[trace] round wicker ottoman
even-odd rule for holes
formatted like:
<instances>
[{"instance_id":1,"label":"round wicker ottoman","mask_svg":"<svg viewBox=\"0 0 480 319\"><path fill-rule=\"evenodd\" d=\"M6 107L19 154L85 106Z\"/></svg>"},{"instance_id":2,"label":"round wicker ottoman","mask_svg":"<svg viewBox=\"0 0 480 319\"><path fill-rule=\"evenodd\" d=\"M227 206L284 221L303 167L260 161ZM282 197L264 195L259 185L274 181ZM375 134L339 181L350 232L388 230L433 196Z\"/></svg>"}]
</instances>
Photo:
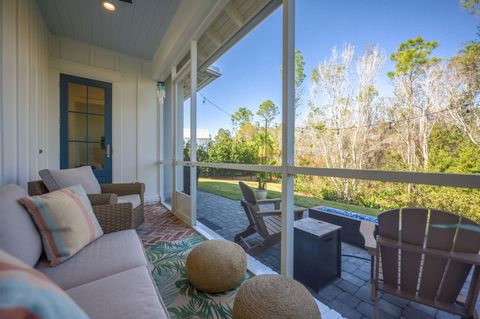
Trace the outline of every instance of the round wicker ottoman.
<instances>
[{"instance_id":1,"label":"round wicker ottoman","mask_svg":"<svg viewBox=\"0 0 480 319\"><path fill-rule=\"evenodd\" d=\"M224 240L209 240L195 247L189 254L186 262L187 276L191 283L199 290L210 293L224 292L233 288L243 280L247 269L247 259L246 254L242 247L230 241Z\"/></svg>"},{"instance_id":2,"label":"round wicker ottoman","mask_svg":"<svg viewBox=\"0 0 480 319\"><path fill-rule=\"evenodd\" d=\"M234 300L233 313L232 319L257 319L255 318L272 319L320 319L321 315L314 299L308 290L301 284L294 280L278 275L261 275L252 278L243 284L240 288Z\"/></svg>"}]
</instances>

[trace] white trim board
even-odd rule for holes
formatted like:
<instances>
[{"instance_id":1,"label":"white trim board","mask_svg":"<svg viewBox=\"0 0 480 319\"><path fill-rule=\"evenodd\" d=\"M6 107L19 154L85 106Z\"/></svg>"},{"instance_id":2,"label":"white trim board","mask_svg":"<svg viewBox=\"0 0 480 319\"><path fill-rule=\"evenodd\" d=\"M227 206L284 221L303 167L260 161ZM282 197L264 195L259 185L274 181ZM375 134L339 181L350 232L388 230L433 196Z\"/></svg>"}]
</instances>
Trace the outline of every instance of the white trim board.
<instances>
[{"instance_id":1,"label":"white trim board","mask_svg":"<svg viewBox=\"0 0 480 319\"><path fill-rule=\"evenodd\" d=\"M195 162L187 162L177 161L175 165L192 166L202 167L217 168L230 169L234 170L251 171L260 172L264 172L281 173L281 166L272 166L252 164L244 164L222 163L217 163Z\"/></svg>"},{"instance_id":2,"label":"white trim board","mask_svg":"<svg viewBox=\"0 0 480 319\"><path fill-rule=\"evenodd\" d=\"M177 211L175 212L171 210L171 207L169 208L174 215L186 224L191 227L190 225L190 221L188 215L187 217L184 213ZM162 205L163 205L168 208L169 205L166 205L162 203Z\"/></svg>"},{"instance_id":3,"label":"white trim board","mask_svg":"<svg viewBox=\"0 0 480 319\"><path fill-rule=\"evenodd\" d=\"M147 194L145 195L144 196L144 200L145 204L155 204L159 203L161 199L160 198L159 194Z\"/></svg>"},{"instance_id":4,"label":"white trim board","mask_svg":"<svg viewBox=\"0 0 480 319\"><path fill-rule=\"evenodd\" d=\"M152 60L152 75L154 79L161 81L166 81L172 66L176 66L183 59L190 49L190 44L192 40L197 40L221 11L228 4L228 0L216 0L200 1L182 0L165 36L162 40L157 49Z\"/></svg>"},{"instance_id":5,"label":"white trim board","mask_svg":"<svg viewBox=\"0 0 480 319\"><path fill-rule=\"evenodd\" d=\"M265 2L265 6L254 16L250 20L245 22L235 34L228 39L204 61L202 63L199 67L200 70L206 69L216 61L231 48L236 44L251 31L256 27L278 8L282 5L282 0L273 0Z\"/></svg>"},{"instance_id":6,"label":"white trim board","mask_svg":"<svg viewBox=\"0 0 480 319\"><path fill-rule=\"evenodd\" d=\"M67 73L73 75L85 77L90 78L94 78L98 80L110 82L120 82L124 80L125 73L112 70L96 66L89 65L80 63L75 61L70 61L63 59L54 57L50 57L48 61L48 67L55 70L58 70L62 73Z\"/></svg>"},{"instance_id":7,"label":"white trim board","mask_svg":"<svg viewBox=\"0 0 480 319\"><path fill-rule=\"evenodd\" d=\"M281 273L288 277L293 278L294 232L294 175L287 169L294 164L294 150L295 106L295 45L295 0L283 0L282 47L282 135L282 150L281 174L282 182L281 229Z\"/></svg>"}]
</instances>

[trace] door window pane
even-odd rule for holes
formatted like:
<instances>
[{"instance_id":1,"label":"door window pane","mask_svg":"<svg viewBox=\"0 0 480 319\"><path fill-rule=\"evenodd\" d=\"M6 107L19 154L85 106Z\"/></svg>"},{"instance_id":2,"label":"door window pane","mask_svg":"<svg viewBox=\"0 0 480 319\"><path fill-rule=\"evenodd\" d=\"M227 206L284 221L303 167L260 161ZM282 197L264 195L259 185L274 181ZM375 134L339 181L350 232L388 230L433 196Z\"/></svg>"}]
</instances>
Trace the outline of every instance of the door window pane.
<instances>
[{"instance_id":1,"label":"door window pane","mask_svg":"<svg viewBox=\"0 0 480 319\"><path fill-rule=\"evenodd\" d=\"M68 83L69 109L70 111L83 112L87 112L87 86L73 83Z\"/></svg>"},{"instance_id":2,"label":"door window pane","mask_svg":"<svg viewBox=\"0 0 480 319\"><path fill-rule=\"evenodd\" d=\"M87 114L82 114L69 112L68 117L68 139L76 141L87 141Z\"/></svg>"},{"instance_id":3,"label":"door window pane","mask_svg":"<svg viewBox=\"0 0 480 319\"><path fill-rule=\"evenodd\" d=\"M87 143L77 142L69 142L68 145L68 160L69 158L68 168L75 168L81 166L87 165Z\"/></svg>"},{"instance_id":4,"label":"door window pane","mask_svg":"<svg viewBox=\"0 0 480 319\"><path fill-rule=\"evenodd\" d=\"M105 90L102 88L95 87L89 86L88 89L88 113L104 114L105 112Z\"/></svg>"},{"instance_id":5,"label":"door window pane","mask_svg":"<svg viewBox=\"0 0 480 319\"><path fill-rule=\"evenodd\" d=\"M95 115L89 114L88 117L88 140L91 142L100 142L105 133L104 120L104 116L102 115Z\"/></svg>"},{"instance_id":6,"label":"door window pane","mask_svg":"<svg viewBox=\"0 0 480 319\"><path fill-rule=\"evenodd\" d=\"M91 166L93 170L100 171L104 170L107 165L106 140L106 130L105 126L106 122L106 89L104 88L80 84L69 82L67 85L68 108L67 113L67 138L68 168L73 168L86 165ZM99 182L106 182L105 177L99 177Z\"/></svg>"},{"instance_id":7,"label":"door window pane","mask_svg":"<svg viewBox=\"0 0 480 319\"><path fill-rule=\"evenodd\" d=\"M91 166L93 170L99 170L104 168L105 160L105 153L101 148L101 144L99 143L89 143L88 146L88 165L90 165Z\"/></svg>"}]
</instances>

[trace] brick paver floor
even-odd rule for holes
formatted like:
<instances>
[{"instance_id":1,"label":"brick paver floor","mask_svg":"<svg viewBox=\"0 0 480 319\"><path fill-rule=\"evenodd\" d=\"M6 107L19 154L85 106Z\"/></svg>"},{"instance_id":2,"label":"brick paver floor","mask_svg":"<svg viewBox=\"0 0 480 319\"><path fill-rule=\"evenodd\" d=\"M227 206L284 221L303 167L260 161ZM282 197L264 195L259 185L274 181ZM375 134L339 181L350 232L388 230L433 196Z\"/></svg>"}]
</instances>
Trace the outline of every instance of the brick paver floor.
<instances>
[{"instance_id":1,"label":"brick paver floor","mask_svg":"<svg viewBox=\"0 0 480 319\"><path fill-rule=\"evenodd\" d=\"M182 239L193 236L198 235L196 231L187 225L182 221L173 215L168 209L163 206L158 204L159 205L145 205L145 222L136 230L141 239L145 248L153 244L164 241L173 241Z\"/></svg>"},{"instance_id":2,"label":"brick paver floor","mask_svg":"<svg viewBox=\"0 0 480 319\"><path fill-rule=\"evenodd\" d=\"M370 260L366 251L357 247L344 243L342 243L342 274L340 278L323 287L316 295L317 299L329 306L346 318L356 319L373 318L373 305L370 299ZM199 191L197 205L197 217L200 222L225 238L230 240L248 225L247 219L238 201L234 201L217 195ZM408 302L401 298L385 295L380 298L379 305L382 318L395 318L426 319L439 318L444 319L457 317L416 303ZM261 262L278 272L280 268L280 243L256 256ZM258 236L251 241L259 240Z\"/></svg>"}]
</instances>

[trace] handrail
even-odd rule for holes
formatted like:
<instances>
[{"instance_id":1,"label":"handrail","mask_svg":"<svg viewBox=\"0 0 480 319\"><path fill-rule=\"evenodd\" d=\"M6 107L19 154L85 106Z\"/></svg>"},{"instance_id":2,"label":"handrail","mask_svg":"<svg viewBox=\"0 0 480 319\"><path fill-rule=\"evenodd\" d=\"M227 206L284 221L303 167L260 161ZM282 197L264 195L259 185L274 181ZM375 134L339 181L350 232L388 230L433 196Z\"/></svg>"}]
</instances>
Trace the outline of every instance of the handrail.
<instances>
[{"instance_id":1,"label":"handrail","mask_svg":"<svg viewBox=\"0 0 480 319\"><path fill-rule=\"evenodd\" d=\"M408 183L426 185L468 188L480 188L480 174L463 174L441 173L418 172L404 171L393 171L366 169L327 168L313 167L309 167L287 166L287 173L293 175L297 174L339 178L356 179L374 181L398 183ZM272 166L253 164L219 163L184 161L172 161L175 165L213 168L234 170L277 173L282 173L282 166Z\"/></svg>"}]
</instances>

